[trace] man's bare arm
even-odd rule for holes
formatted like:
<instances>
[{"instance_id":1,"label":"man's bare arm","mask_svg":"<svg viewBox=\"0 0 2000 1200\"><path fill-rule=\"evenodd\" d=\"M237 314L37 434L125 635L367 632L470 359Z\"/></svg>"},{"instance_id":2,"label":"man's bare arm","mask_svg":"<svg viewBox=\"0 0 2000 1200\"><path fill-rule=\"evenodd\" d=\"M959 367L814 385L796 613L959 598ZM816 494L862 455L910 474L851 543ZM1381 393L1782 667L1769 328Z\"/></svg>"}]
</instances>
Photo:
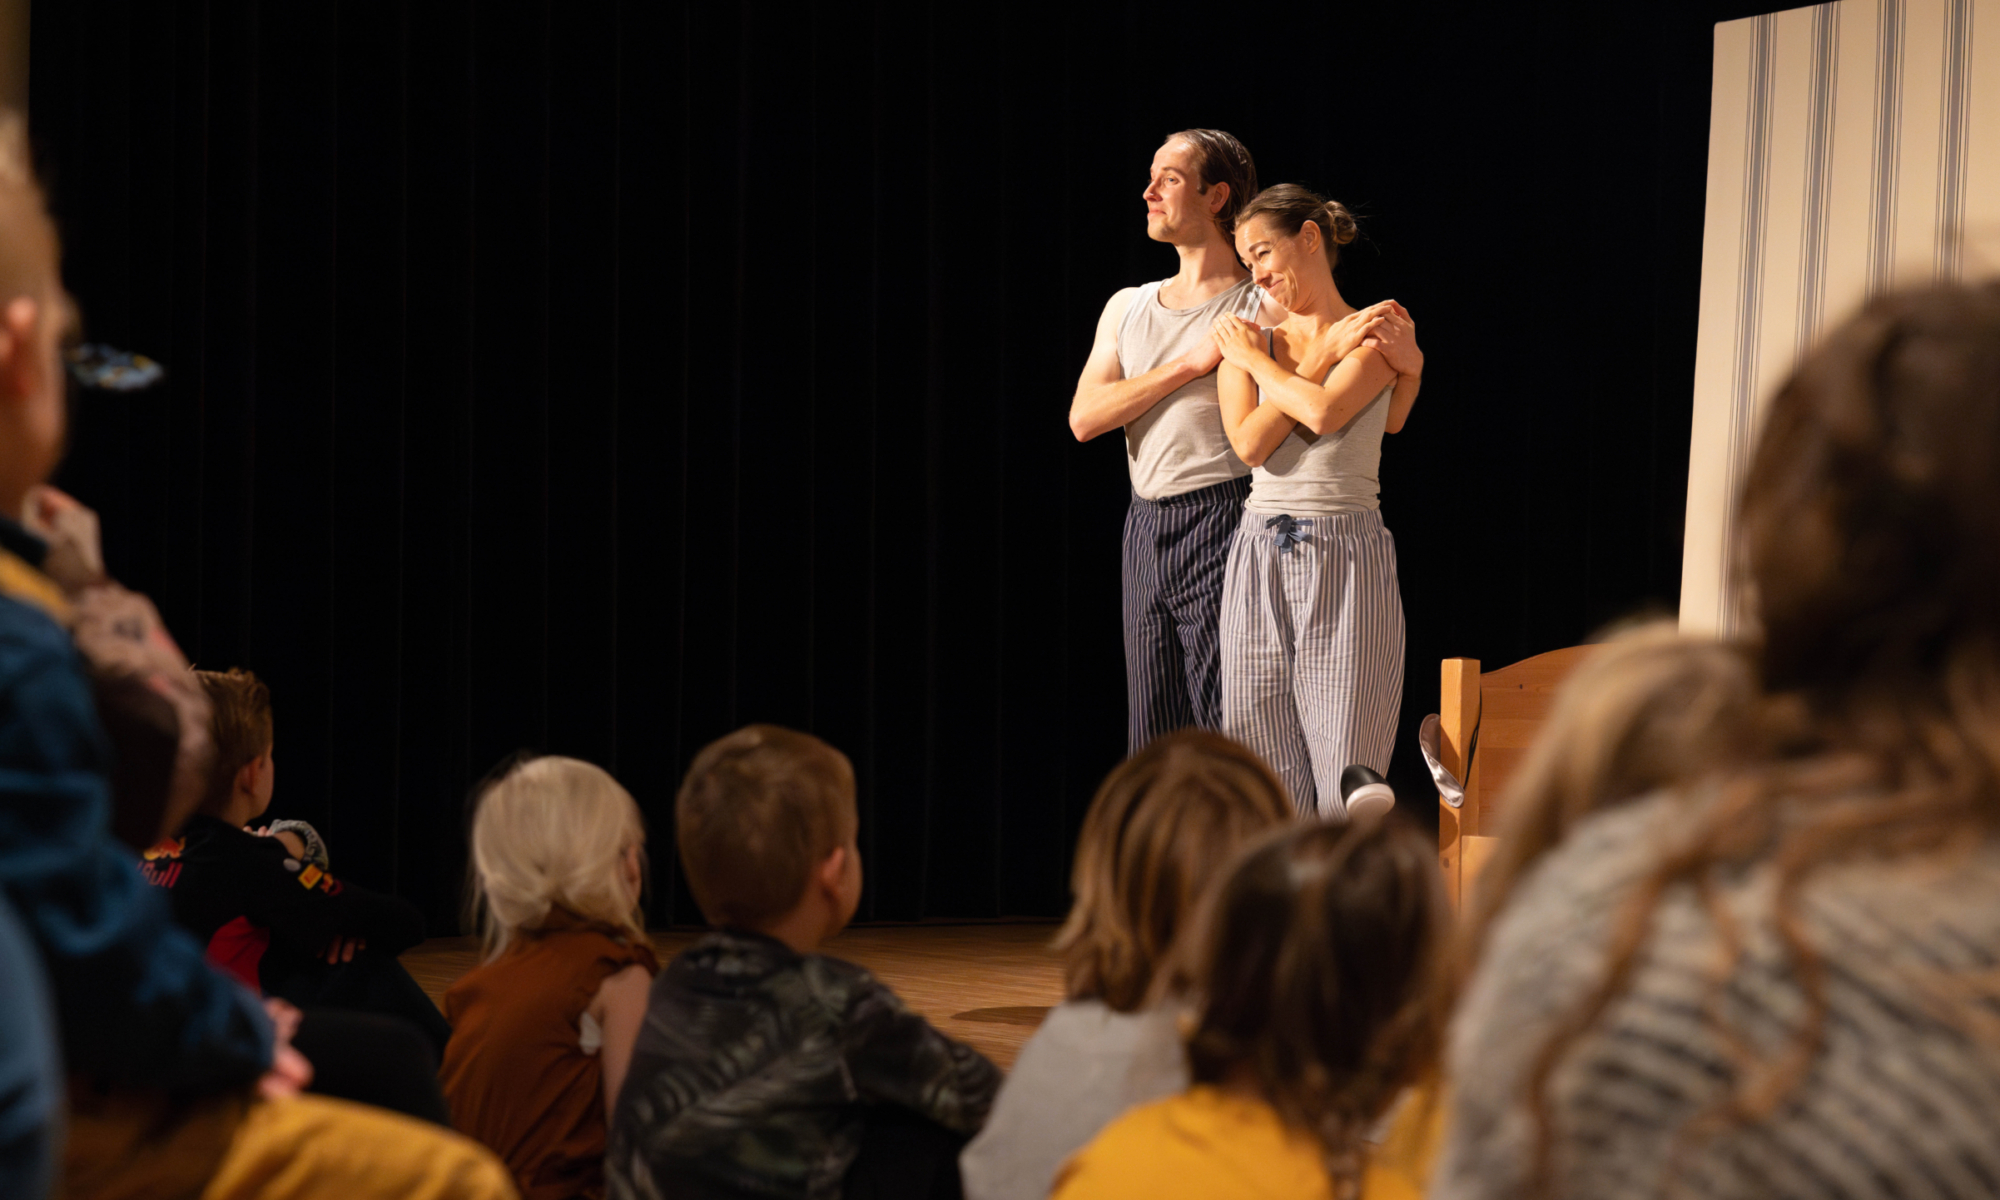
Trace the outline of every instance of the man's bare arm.
<instances>
[{"instance_id":1,"label":"man's bare arm","mask_svg":"<svg viewBox=\"0 0 2000 1200\"><path fill-rule=\"evenodd\" d=\"M1130 303L1140 289L1127 287L1112 296L1101 314L1090 356L1079 379L1070 414L1070 428L1079 442L1086 441L1130 423L1185 384L1213 370L1221 357L1207 338L1192 352L1137 377L1122 378L1117 347L1117 333Z\"/></svg>"}]
</instances>

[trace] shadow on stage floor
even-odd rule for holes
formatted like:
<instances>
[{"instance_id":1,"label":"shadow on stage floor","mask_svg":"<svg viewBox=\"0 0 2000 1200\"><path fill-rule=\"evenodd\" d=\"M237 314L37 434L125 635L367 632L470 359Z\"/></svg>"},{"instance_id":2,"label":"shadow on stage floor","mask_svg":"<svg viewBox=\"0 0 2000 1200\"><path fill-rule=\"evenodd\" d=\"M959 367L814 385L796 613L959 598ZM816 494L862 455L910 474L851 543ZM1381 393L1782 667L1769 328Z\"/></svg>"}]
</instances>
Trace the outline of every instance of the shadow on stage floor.
<instances>
[{"instance_id":1,"label":"shadow on stage floor","mask_svg":"<svg viewBox=\"0 0 2000 1200\"><path fill-rule=\"evenodd\" d=\"M826 952L867 967L944 1032L981 1050L1004 1068L1010 1068L1021 1046L1062 994L1060 963L1047 947L1057 928L1053 923L1025 924L882 926L851 928L827 943ZM402 962L434 1001L479 959L476 938L434 938L402 955ZM700 930L657 931L651 936L663 963L700 936Z\"/></svg>"}]
</instances>

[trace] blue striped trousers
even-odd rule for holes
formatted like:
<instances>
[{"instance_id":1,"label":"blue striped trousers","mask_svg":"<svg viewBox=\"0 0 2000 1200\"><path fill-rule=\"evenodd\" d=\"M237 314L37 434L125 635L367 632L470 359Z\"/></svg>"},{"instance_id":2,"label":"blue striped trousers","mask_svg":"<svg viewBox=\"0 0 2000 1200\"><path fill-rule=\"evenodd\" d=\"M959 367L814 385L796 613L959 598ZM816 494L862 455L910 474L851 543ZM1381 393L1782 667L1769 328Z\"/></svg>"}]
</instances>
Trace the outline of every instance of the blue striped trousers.
<instances>
[{"instance_id":1,"label":"blue striped trousers","mask_svg":"<svg viewBox=\"0 0 2000 1200\"><path fill-rule=\"evenodd\" d=\"M1396 732L1402 694L1405 632L1393 538L1375 510L1296 518L1245 511L1230 548L1221 621L1222 729L1261 756L1285 782L1300 816L1345 817L1337 783L1345 767L1360 763L1386 775Z\"/></svg>"},{"instance_id":2,"label":"blue striped trousers","mask_svg":"<svg viewBox=\"0 0 2000 1200\"><path fill-rule=\"evenodd\" d=\"M1191 725L1214 730L1221 725L1218 625L1227 555L1250 486L1248 476L1158 500L1132 497L1123 533L1123 611L1128 693L1128 749L1135 753L1160 735Z\"/></svg>"}]
</instances>

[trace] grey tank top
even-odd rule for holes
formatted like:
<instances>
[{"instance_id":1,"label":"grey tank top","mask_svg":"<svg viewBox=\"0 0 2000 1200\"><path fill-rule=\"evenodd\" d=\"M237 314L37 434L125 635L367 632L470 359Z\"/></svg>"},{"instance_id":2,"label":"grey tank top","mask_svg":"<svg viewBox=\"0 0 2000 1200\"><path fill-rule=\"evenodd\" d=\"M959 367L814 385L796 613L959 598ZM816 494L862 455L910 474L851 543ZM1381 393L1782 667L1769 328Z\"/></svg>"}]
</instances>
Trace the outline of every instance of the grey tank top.
<instances>
[{"instance_id":1,"label":"grey tank top","mask_svg":"<svg viewBox=\"0 0 2000 1200\"><path fill-rule=\"evenodd\" d=\"M1236 479L1249 473L1249 468L1233 453L1222 425L1214 371L1182 385L1124 428L1132 488L1139 497L1157 500ZM1215 318L1229 312L1254 321L1264 300L1263 292L1246 280L1192 309L1168 309L1158 302L1162 281L1144 285L1132 298L1119 329L1117 345L1124 379L1141 375L1189 352L1209 336Z\"/></svg>"},{"instance_id":2,"label":"grey tank top","mask_svg":"<svg viewBox=\"0 0 2000 1200\"><path fill-rule=\"evenodd\" d=\"M1343 427L1317 436L1301 425L1295 427L1265 461L1254 470L1246 510L1273 514L1316 515L1379 509L1379 454L1394 386L1393 381ZM1264 402L1262 387L1258 388L1259 405ZM1274 335L1267 330L1267 351Z\"/></svg>"}]
</instances>

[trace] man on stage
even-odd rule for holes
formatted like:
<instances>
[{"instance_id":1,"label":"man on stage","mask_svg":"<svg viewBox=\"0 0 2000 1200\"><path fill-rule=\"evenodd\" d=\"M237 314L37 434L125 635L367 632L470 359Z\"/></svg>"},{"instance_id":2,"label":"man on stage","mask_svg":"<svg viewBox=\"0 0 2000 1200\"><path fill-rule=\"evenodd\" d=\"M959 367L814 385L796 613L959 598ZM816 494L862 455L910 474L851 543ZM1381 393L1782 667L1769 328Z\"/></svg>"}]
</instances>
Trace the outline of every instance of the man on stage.
<instances>
[{"instance_id":1,"label":"man on stage","mask_svg":"<svg viewBox=\"0 0 2000 1200\"><path fill-rule=\"evenodd\" d=\"M1220 717L1218 620L1227 551L1249 489L1249 469L1231 450L1220 419L1214 372L1221 357L1209 329L1224 312L1272 326L1285 315L1251 281L1235 252L1231 232L1234 215L1258 190L1253 159L1236 137L1218 130L1191 129L1170 136L1154 157L1145 196L1148 237L1175 246L1181 269L1169 280L1118 290L1106 304L1072 403L1069 425L1080 442L1123 427L1132 489L1123 542L1123 602L1130 750L1136 751L1161 734L1189 725L1216 728Z\"/></svg>"}]
</instances>

